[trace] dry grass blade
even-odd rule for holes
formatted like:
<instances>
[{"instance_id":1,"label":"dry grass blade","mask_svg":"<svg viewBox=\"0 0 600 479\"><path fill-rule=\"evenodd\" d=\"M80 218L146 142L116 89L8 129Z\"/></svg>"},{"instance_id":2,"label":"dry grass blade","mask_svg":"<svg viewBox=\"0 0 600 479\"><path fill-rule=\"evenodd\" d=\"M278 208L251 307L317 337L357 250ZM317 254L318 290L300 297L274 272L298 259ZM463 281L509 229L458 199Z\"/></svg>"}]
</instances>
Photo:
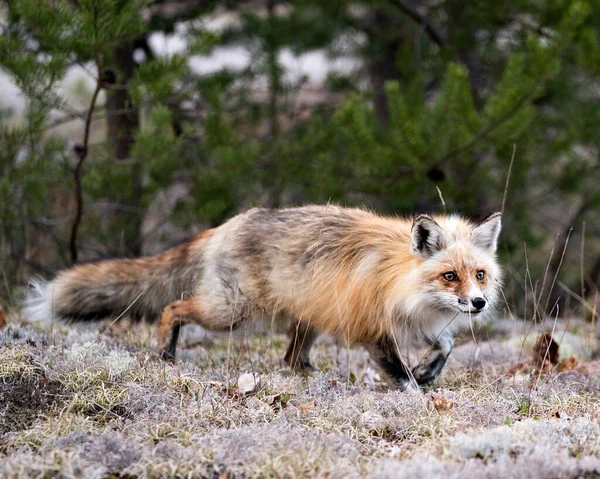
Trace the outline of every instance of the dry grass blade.
<instances>
[{"instance_id":1,"label":"dry grass blade","mask_svg":"<svg viewBox=\"0 0 600 479\"><path fill-rule=\"evenodd\" d=\"M512 172L512 169L515 157L516 149L516 144L513 144L513 149L510 162L509 165L504 191L501 209L501 212L502 216L504 215L506 200L508 194L508 190L511 176Z\"/></svg>"}]
</instances>

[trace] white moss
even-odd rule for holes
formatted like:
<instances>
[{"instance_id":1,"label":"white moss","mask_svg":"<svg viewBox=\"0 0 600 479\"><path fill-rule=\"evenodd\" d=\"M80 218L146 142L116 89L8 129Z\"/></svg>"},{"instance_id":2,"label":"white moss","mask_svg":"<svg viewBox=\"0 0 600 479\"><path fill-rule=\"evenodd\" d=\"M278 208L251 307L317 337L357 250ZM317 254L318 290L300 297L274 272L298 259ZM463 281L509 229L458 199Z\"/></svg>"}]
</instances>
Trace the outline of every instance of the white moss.
<instances>
[{"instance_id":1,"label":"white moss","mask_svg":"<svg viewBox=\"0 0 600 479\"><path fill-rule=\"evenodd\" d=\"M115 375L120 374L127 371L133 367L137 364L137 360L129 353L125 351L121 351L113 350L108 353L104 358L103 363L108 367L110 372Z\"/></svg>"}]
</instances>

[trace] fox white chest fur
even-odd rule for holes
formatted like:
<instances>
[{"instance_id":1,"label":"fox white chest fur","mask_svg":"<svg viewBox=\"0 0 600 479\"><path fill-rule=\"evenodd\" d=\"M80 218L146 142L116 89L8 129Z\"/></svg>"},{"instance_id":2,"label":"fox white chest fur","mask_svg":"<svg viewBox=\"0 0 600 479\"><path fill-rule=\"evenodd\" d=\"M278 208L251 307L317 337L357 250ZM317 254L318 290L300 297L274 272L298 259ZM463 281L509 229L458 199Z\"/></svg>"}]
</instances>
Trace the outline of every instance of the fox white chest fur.
<instances>
[{"instance_id":1,"label":"fox white chest fur","mask_svg":"<svg viewBox=\"0 0 600 479\"><path fill-rule=\"evenodd\" d=\"M285 360L295 369L311 369L308 351L320 332L330 333L349 343L362 343L400 388L413 379L424 385L437 377L452 349L452 332L489 313L497 300L500 278L495 252L500 228L500 215L496 214L477 224L456 216L418 216L413 220L383 217L361 209L348 209L327 205L274 210L254 209L233 218L221 226L198 235L189 242L155 256L133 260L113 260L78 266L62 272L51 282L29 298L26 313L30 316L53 315L70 319L93 319L109 314L119 314L139 296L131 310L133 314L151 319L160 316L160 345L164 359L173 359L180 326L188 322L198 323L211 330L230 331L255 314L275 315L279 312L292 319L291 342ZM397 336L422 336L435 344L432 353L415 371L410 371L399 356L396 341Z\"/></svg>"}]
</instances>

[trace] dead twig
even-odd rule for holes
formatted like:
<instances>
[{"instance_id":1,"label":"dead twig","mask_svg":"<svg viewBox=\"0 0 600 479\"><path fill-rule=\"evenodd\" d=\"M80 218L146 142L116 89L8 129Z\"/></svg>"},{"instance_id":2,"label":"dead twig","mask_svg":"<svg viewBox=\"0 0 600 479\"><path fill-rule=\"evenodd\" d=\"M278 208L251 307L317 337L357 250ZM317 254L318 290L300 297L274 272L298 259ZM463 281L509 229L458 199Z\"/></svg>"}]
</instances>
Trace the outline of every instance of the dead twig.
<instances>
[{"instance_id":1,"label":"dead twig","mask_svg":"<svg viewBox=\"0 0 600 479\"><path fill-rule=\"evenodd\" d=\"M76 263L78 259L77 238L78 229L81 222L83 209L83 195L81 179L81 175L83 164L88 155L89 149L90 128L97 98L103 85L102 74L102 70L99 57L96 51L95 58L95 62L97 70L96 84L86 116L83 144L74 149L79 158L74 171L75 190L76 202L76 212L70 235L70 243L71 262ZM98 12L94 7L94 28L98 30Z\"/></svg>"}]
</instances>

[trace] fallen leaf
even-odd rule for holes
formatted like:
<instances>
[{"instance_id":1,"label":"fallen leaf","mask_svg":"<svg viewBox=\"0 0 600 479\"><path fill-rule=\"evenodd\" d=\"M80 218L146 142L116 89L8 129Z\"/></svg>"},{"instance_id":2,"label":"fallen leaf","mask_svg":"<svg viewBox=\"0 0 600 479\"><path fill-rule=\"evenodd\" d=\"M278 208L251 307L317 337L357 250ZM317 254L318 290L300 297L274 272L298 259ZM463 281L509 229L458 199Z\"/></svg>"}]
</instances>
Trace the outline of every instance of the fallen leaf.
<instances>
[{"instance_id":1,"label":"fallen leaf","mask_svg":"<svg viewBox=\"0 0 600 479\"><path fill-rule=\"evenodd\" d=\"M439 412L445 412L450 410L453 406L453 401L439 396L433 396L429 399L434 408Z\"/></svg>"},{"instance_id":2,"label":"fallen leaf","mask_svg":"<svg viewBox=\"0 0 600 479\"><path fill-rule=\"evenodd\" d=\"M237 388L240 394L245 395L255 392L259 389L261 380L259 375L255 373L243 373L238 379L237 384Z\"/></svg>"},{"instance_id":3,"label":"fallen leaf","mask_svg":"<svg viewBox=\"0 0 600 479\"><path fill-rule=\"evenodd\" d=\"M543 371L544 371L548 368L547 361L550 365L550 370L559 360L559 347L550 333L543 333L538 338L535 344L533 352L533 361L536 367Z\"/></svg>"},{"instance_id":4,"label":"fallen leaf","mask_svg":"<svg viewBox=\"0 0 600 479\"><path fill-rule=\"evenodd\" d=\"M304 415L308 414L311 410L315 408L316 404L314 400L311 400L298 406L298 409L302 415Z\"/></svg>"},{"instance_id":5,"label":"fallen leaf","mask_svg":"<svg viewBox=\"0 0 600 479\"><path fill-rule=\"evenodd\" d=\"M579 365L579 361L572 355L571 357L565 358L561 360L558 366L558 372L561 372L574 369L578 367Z\"/></svg>"}]
</instances>

